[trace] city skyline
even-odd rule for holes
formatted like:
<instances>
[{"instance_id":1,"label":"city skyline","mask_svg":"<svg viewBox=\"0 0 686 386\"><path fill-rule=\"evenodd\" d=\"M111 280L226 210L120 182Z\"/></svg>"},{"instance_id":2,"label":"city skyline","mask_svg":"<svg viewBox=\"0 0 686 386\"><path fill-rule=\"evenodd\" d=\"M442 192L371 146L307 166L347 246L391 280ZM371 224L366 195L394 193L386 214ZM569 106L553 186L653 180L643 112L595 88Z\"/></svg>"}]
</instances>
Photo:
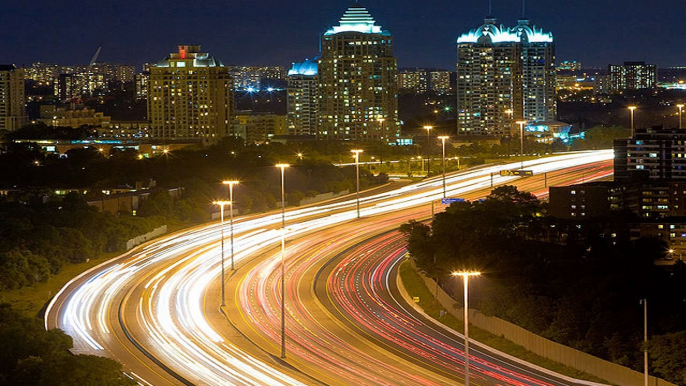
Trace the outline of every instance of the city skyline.
<instances>
[{"instance_id":1,"label":"city skyline","mask_svg":"<svg viewBox=\"0 0 686 386\"><path fill-rule=\"evenodd\" d=\"M157 60L179 44L201 44L225 63L241 65L264 64L286 66L317 54L317 38L339 18L341 9L351 5L353 1L339 1L313 5L300 0L286 3L268 1L257 3L243 1L232 3L210 0L197 4L188 3L171 7L160 1L140 3L125 0L114 4L99 4L77 0L64 1L57 3L39 0L4 5L5 10L0 17L0 31L6 36L14 37L3 41L0 46L6 54L2 61L24 67L38 61L67 65L87 63L97 48L103 46L100 61L136 65ZM670 48L678 46L678 36L648 32L664 30L664 26L678 23L680 12L667 0L623 2L613 0L601 3L584 0L575 2L528 0L525 17L555 34L558 60L579 60L587 67L604 67L611 63L636 60L656 63L659 68L686 64L684 53ZM445 1L431 0L418 7L415 1L368 0L363 2L381 25L394 32L398 67L432 67L453 70L457 37L464 31L477 27L488 14L488 1L450 3ZM500 23L513 25L522 14L521 1L493 1L492 14Z\"/></svg>"}]
</instances>

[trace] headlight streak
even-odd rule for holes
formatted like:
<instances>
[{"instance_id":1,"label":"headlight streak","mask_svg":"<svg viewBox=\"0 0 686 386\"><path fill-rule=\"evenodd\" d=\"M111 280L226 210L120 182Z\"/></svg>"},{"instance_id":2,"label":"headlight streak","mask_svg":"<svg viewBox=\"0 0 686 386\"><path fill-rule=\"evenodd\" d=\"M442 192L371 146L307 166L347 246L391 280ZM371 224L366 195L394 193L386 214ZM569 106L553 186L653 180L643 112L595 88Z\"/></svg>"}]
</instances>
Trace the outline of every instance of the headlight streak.
<instances>
[{"instance_id":1,"label":"headlight streak","mask_svg":"<svg viewBox=\"0 0 686 386\"><path fill-rule=\"evenodd\" d=\"M137 308L142 334L149 335L153 351L164 354L165 362L182 369L192 379L202 380L210 384L221 384L230 379L241 384L250 384L258 379L265 384L300 384L272 367L247 355L223 340L206 321L201 305L207 287L219 277L218 246L220 225L213 224L191 230L183 236L167 237L144 248L130 259L101 271L92 270L83 275L94 275L74 290L57 311L61 314L56 327L62 328L75 339L75 351L88 351L85 346L102 356L104 335L110 334L107 317L118 294L132 286L140 288L148 299ZM362 216L372 216L427 203L441 197L441 179L434 179L393 191L361 198ZM287 211L287 220L291 226L289 237L355 219L353 200ZM260 249L280 242L280 233L269 228L279 225L281 215L273 214L234 222L235 233L244 235L236 238L236 262L249 258ZM450 195L490 186L490 173L498 173L501 169L518 168L517 164L486 167L447 178ZM612 152L587 152L525 162L527 167L539 173L612 158ZM272 274L271 282L257 287L259 296L267 294L275 298L280 296ZM61 290L46 310L46 326L56 300L64 295ZM496 185L517 178L494 176ZM99 332L91 326L92 314L98 320ZM157 272L154 278L138 282L152 271ZM279 316L274 308L267 313L271 319ZM262 279L268 279L271 270L261 271ZM289 317L295 317L293 310L289 310ZM271 336L277 336L279 331L272 331ZM158 269L173 262L165 270ZM262 303L265 298L252 300Z\"/></svg>"}]
</instances>

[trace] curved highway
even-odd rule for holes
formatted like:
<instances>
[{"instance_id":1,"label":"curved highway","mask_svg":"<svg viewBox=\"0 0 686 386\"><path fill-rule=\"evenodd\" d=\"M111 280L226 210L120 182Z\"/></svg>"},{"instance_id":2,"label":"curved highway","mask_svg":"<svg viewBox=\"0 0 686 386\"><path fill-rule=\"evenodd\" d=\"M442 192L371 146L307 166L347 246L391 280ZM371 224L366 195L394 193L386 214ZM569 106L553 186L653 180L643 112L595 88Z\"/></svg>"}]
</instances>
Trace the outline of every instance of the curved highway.
<instances>
[{"instance_id":1,"label":"curved highway","mask_svg":"<svg viewBox=\"0 0 686 386\"><path fill-rule=\"evenodd\" d=\"M219 310L220 226L215 224L198 227L155 241L89 271L72 281L57 294L46 311L46 328L63 328L74 340L74 352L109 356L121 361L130 376L145 385L185 384L288 385L328 383L349 384L448 384L455 376L423 361L412 361L388 348L388 344L347 324L322 305L312 308L307 303L316 300L313 286L321 264L333 252L320 241L321 257L316 259L309 253L298 253L310 249L302 240L320 240L320 230L353 223L355 200L344 201L288 211L286 232L288 259L286 304L288 311L288 358L284 361L278 359L280 295L278 287L280 254L274 249L281 242L280 213L245 217L235 222L237 269L230 283L237 283L223 311L234 324L230 325ZM352 228L360 236L369 235L370 231L395 226L411 218L428 217L430 204L442 196L440 177L388 192L363 197L362 208L364 226L341 227L341 232L350 236ZM591 178L592 170L607 174L612 152L587 152L525 162L537 174L550 172L548 182L554 185L556 179ZM460 196L490 187L492 173L518 167L518 164L483 167L449 176L449 196ZM512 183L520 178L495 176L494 184Z\"/></svg>"}]
</instances>

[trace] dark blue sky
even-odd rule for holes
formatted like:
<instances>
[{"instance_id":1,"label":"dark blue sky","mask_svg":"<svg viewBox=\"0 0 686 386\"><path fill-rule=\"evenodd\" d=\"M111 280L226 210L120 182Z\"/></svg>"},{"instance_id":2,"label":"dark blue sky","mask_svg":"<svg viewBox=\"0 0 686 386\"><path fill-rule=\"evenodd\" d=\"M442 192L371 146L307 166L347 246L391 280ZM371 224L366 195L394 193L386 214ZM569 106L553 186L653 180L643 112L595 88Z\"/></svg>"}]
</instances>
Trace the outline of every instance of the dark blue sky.
<instances>
[{"instance_id":1,"label":"dark blue sky","mask_svg":"<svg viewBox=\"0 0 686 386\"><path fill-rule=\"evenodd\" d=\"M197 43L227 64L289 64L315 55L318 51L318 36L336 22L353 0L194 0L177 3L172 0L123 0L117 1L81 0L0 1L0 63L28 64L37 61L65 64L83 64L88 62L98 46L103 46L100 61L135 65L161 60L179 44ZM662 66L686 65L685 0L527 0L527 15L536 25L553 32L556 40L558 61L578 59L588 66L600 66L632 60L646 61ZM458 35L480 25L488 12L488 1L436 0L362 0L378 23L394 35L396 55L400 67L420 66L453 69L456 55L455 42ZM493 14L502 23L513 26L521 13L521 0L493 0Z\"/></svg>"}]
</instances>

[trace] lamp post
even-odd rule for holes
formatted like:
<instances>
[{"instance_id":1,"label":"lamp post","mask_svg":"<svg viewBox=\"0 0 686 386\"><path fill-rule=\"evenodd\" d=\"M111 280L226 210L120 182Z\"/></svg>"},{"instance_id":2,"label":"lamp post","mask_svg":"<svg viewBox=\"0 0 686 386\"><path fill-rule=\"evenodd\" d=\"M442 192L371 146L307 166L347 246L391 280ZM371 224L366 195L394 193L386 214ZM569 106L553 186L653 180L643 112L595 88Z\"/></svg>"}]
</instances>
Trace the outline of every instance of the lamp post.
<instances>
[{"instance_id":1,"label":"lamp post","mask_svg":"<svg viewBox=\"0 0 686 386\"><path fill-rule=\"evenodd\" d=\"M213 205L217 205L220 207L221 229L221 297L222 301L220 305L225 306L225 280L224 257L224 205L231 205L231 201L213 201Z\"/></svg>"},{"instance_id":2,"label":"lamp post","mask_svg":"<svg viewBox=\"0 0 686 386\"><path fill-rule=\"evenodd\" d=\"M350 151L354 154L355 159L356 171L356 203L357 217L359 220L360 216L360 197L359 193L360 189L359 174L359 155L364 151L359 149L355 149Z\"/></svg>"},{"instance_id":3,"label":"lamp post","mask_svg":"<svg viewBox=\"0 0 686 386\"><path fill-rule=\"evenodd\" d=\"M644 307L644 365L644 386L648 386L649 381L648 364L648 341L647 318L647 299L645 298L640 302Z\"/></svg>"},{"instance_id":4,"label":"lamp post","mask_svg":"<svg viewBox=\"0 0 686 386\"><path fill-rule=\"evenodd\" d=\"M465 386L469 386L469 339L468 332L469 334L468 309L468 284L470 276L478 276L482 274L480 272L464 271L456 271L451 273L454 276L460 276L463 278L464 288L464 326L465 344L464 342L465 350Z\"/></svg>"},{"instance_id":5,"label":"lamp post","mask_svg":"<svg viewBox=\"0 0 686 386\"><path fill-rule=\"evenodd\" d=\"M231 261L231 270L235 270L234 261L234 237L233 214L233 187L239 183L239 181L233 180L225 181L221 182L225 185L228 185L229 191L229 198L230 220L230 239Z\"/></svg>"},{"instance_id":6,"label":"lamp post","mask_svg":"<svg viewBox=\"0 0 686 386\"><path fill-rule=\"evenodd\" d=\"M520 149L521 165L521 169L525 168L524 167L524 163L523 144L523 128L527 121L521 120L516 122L520 127Z\"/></svg>"},{"instance_id":7,"label":"lamp post","mask_svg":"<svg viewBox=\"0 0 686 386\"><path fill-rule=\"evenodd\" d=\"M422 127L427 131L427 146L429 146L427 149L428 162L427 169L427 177L430 176L431 156L430 149L430 132L433 128L433 126L427 125Z\"/></svg>"},{"instance_id":8,"label":"lamp post","mask_svg":"<svg viewBox=\"0 0 686 386\"><path fill-rule=\"evenodd\" d=\"M676 105L679 111L679 129L682 129L682 111L684 107L684 104L678 104Z\"/></svg>"},{"instance_id":9,"label":"lamp post","mask_svg":"<svg viewBox=\"0 0 686 386\"><path fill-rule=\"evenodd\" d=\"M286 340L285 317L285 229L285 169L291 166L288 164L278 164L275 166L281 169L281 194L282 212L281 243L281 292L282 296L281 313L281 358L286 358Z\"/></svg>"},{"instance_id":10,"label":"lamp post","mask_svg":"<svg viewBox=\"0 0 686 386\"><path fill-rule=\"evenodd\" d=\"M445 136L440 136L438 137L442 142L442 176L443 194L443 198L446 198L446 179L445 158L445 141L451 137Z\"/></svg>"},{"instance_id":11,"label":"lamp post","mask_svg":"<svg viewBox=\"0 0 686 386\"><path fill-rule=\"evenodd\" d=\"M635 111L637 107L635 106L629 106L628 108L630 111L630 124L632 138L634 135L634 111Z\"/></svg>"}]
</instances>

